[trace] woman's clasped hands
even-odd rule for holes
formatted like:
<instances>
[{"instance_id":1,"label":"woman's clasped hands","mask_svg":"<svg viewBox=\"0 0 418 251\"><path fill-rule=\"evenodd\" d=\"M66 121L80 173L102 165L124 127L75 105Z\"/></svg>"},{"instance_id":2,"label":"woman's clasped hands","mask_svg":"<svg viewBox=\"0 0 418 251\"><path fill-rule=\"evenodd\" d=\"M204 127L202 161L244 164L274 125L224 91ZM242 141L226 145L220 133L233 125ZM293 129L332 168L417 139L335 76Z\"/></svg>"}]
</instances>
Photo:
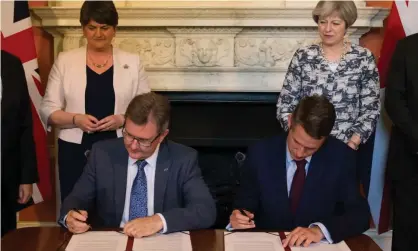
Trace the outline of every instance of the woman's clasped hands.
<instances>
[{"instance_id":1,"label":"woman's clasped hands","mask_svg":"<svg viewBox=\"0 0 418 251\"><path fill-rule=\"evenodd\" d=\"M104 118L100 120L91 115L85 114L75 114L73 120L74 120L74 124L83 131L89 133L91 133L101 131L111 131L115 130L119 128L123 125L124 121L124 119L123 115L111 115Z\"/></svg>"}]
</instances>

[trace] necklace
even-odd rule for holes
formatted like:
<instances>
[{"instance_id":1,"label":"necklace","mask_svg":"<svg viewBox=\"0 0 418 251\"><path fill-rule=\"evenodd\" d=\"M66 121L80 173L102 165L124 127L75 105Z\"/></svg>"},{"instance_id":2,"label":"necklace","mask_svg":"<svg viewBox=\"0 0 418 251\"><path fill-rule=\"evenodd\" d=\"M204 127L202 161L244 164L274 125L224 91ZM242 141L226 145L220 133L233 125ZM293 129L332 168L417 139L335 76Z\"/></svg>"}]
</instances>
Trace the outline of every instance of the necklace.
<instances>
[{"instance_id":1,"label":"necklace","mask_svg":"<svg viewBox=\"0 0 418 251\"><path fill-rule=\"evenodd\" d=\"M343 60L347 52L347 43L344 39L343 46L343 52L341 53L340 58L339 60L331 61L326 58L326 55L323 48L323 44L321 41L319 45L321 54L322 54L325 62L329 64L335 64Z\"/></svg>"},{"instance_id":2,"label":"necklace","mask_svg":"<svg viewBox=\"0 0 418 251\"><path fill-rule=\"evenodd\" d=\"M103 64L99 64L95 63L91 57L92 56L88 53L89 58L91 63L96 67L98 68L102 68L107 65L108 62L110 58L111 54L109 54L108 58L106 60Z\"/></svg>"}]
</instances>

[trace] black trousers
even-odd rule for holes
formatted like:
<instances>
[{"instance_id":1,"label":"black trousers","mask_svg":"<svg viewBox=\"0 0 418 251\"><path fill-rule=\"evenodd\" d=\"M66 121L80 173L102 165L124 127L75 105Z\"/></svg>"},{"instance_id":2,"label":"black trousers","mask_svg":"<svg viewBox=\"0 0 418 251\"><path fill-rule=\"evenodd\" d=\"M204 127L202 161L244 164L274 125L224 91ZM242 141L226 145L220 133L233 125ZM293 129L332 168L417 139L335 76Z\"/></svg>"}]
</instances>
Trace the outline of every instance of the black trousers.
<instances>
[{"instance_id":1,"label":"black trousers","mask_svg":"<svg viewBox=\"0 0 418 251\"><path fill-rule=\"evenodd\" d=\"M392 247L392 251L409 251L417 249L418 232L417 228L418 224L418 178L400 181L392 181L392 185L393 215L393 226Z\"/></svg>"},{"instance_id":2,"label":"black trousers","mask_svg":"<svg viewBox=\"0 0 418 251\"><path fill-rule=\"evenodd\" d=\"M360 145L358 150L357 151L356 156L357 178L358 182L362 185L365 195L367 198L369 191L371 174L371 170L373 157L373 153L375 137L375 132L373 132L366 143Z\"/></svg>"},{"instance_id":3,"label":"black trousers","mask_svg":"<svg viewBox=\"0 0 418 251\"><path fill-rule=\"evenodd\" d=\"M3 192L2 190L2 194L1 203L2 203L1 210L1 235L2 237L9 232L15 229L16 229L17 225L16 210L16 200L11 200L7 197L3 197Z\"/></svg>"},{"instance_id":4,"label":"black trousers","mask_svg":"<svg viewBox=\"0 0 418 251\"><path fill-rule=\"evenodd\" d=\"M88 153L91 149L92 145L97 142L103 140L117 138L116 131L109 131L107 132L102 132L91 134L84 133L83 136L82 143L78 144L64 141L65 140L58 139L58 156L59 174L60 186L61 202L69 195L73 188L75 184L81 175L87 162Z\"/></svg>"},{"instance_id":5,"label":"black trousers","mask_svg":"<svg viewBox=\"0 0 418 251\"><path fill-rule=\"evenodd\" d=\"M393 129L388 157L388 164L389 176L391 179L391 192L393 204L393 220L392 251L407 251L418 250L417 246L418 234L418 155L413 153L407 146L404 136L401 136Z\"/></svg>"}]
</instances>

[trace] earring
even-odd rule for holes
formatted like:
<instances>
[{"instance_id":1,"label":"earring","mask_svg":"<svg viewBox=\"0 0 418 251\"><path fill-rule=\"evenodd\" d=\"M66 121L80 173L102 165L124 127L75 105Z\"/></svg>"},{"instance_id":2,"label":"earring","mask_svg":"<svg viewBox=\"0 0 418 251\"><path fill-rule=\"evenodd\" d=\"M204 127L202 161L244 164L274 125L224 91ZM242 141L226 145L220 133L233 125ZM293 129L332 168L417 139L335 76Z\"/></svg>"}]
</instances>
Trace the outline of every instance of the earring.
<instances>
[{"instance_id":1,"label":"earring","mask_svg":"<svg viewBox=\"0 0 418 251\"><path fill-rule=\"evenodd\" d=\"M344 38L344 43L347 44L351 42L349 38L349 37L348 33Z\"/></svg>"}]
</instances>

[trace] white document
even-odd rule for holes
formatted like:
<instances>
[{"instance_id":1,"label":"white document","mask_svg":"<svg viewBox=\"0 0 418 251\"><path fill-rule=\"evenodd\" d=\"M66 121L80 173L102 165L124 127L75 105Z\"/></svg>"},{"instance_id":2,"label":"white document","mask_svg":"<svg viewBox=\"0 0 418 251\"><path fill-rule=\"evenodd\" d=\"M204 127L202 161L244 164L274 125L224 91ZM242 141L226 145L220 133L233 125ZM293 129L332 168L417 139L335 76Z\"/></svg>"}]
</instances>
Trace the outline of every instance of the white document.
<instances>
[{"instance_id":1,"label":"white document","mask_svg":"<svg viewBox=\"0 0 418 251\"><path fill-rule=\"evenodd\" d=\"M181 232L176 233L166 234L161 234L148 237L134 239L133 250L136 251L178 251L192 251L191 239L189 234Z\"/></svg>"},{"instance_id":2,"label":"white document","mask_svg":"<svg viewBox=\"0 0 418 251\"><path fill-rule=\"evenodd\" d=\"M68 251L125 251L127 243L128 238L126 235L113 231L92 231L80 234L76 234L72 236L70 241L65 250Z\"/></svg>"},{"instance_id":3,"label":"white document","mask_svg":"<svg viewBox=\"0 0 418 251\"><path fill-rule=\"evenodd\" d=\"M271 233L259 232L235 232L229 233L225 232L224 239L225 251L284 251L278 232Z\"/></svg>"},{"instance_id":4,"label":"white document","mask_svg":"<svg viewBox=\"0 0 418 251\"><path fill-rule=\"evenodd\" d=\"M292 247L291 250L294 251L350 251L350 249L344 241L341 242L336 244L320 243L313 243L308 246L310 247Z\"/></svg>"},{"instance_id":5,"label":"white document","mask_svg":"<svg viewBox=\"0 0 418 251\"><path fill-rule=\"evenodd\" d=\"M336 244L329 244L328 241L322 241L319 243L312 243L308 246L310 247L291 247L291 250L294 251L351 251L350 249L344 241L341 242ZM285 232L286 237L290 232Z\"/></svg>"}]
</instances>

